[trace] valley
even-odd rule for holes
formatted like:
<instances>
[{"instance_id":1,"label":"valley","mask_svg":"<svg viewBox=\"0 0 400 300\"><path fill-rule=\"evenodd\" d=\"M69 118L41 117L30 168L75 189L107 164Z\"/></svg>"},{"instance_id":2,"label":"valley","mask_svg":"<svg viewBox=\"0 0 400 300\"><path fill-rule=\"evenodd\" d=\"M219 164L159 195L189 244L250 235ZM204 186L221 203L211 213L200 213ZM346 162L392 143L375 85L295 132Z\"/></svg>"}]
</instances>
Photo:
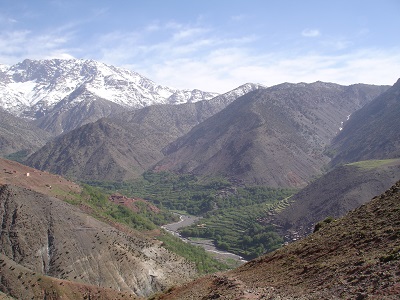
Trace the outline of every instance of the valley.
<instances>
[{"instance_id":1,"label":"valley","mask_svg":"<svg viewBox=\"0 0 400 300\"><path fill-rule=\"evenodd\" d=\"M20 299L258 299L394 299L400 294L398 266L400 261L399 210L400 146L400 80L392 86L364 84L342 85L328 82L284 83L268 87L253 83L246 83L226 93L219 94L198 90L180 90L159 85L137 73L91 60L61 59L27 60L15 65L1 67L0 107L0 295Z\"/></svg>"},{"instance_id":2,"label":"valley","mask_svg":"<svg viewBox=\"0 0 400 300\"><path fill-rule=\"evenodd\" d=\"M185 242L190 243L196 246L199 246L203 248L208 252L209 252L218 259L231 266L236 267L242 263L246 262L242 257L230 252L220 250L215 247L213 241L206 239L186 238L182 237L178 230L182 228L188 227L192 225L198 221L202 219L194 216L184 215L179 215L180 221L160 226L165 230L174 235L178 236Z\"/></svg>"},{"instance_id":3,"label":"valley","mask_svg":"<svg viewBox=\"0 0 400 300\"><path fill-rule=\"evenodd\" d=\"M261 220L267 214L272 215L278 210L288 205L288 199L293 193L295 189L286 189L270 188L262 186L237 186L222 178L201 179L192 175L176 175L172 173L164 172L157 173L147 172L142 179L127 183L88 182L110 192L117 191L131 197L141 197L151 202L171 210L178 210L203 219L193 225L178 229L179 234L186 238L198 238L211 239L220 251L228 251L246 258L253 258L267 251L271 251L280 246L283 242L282 238L277 235L274 227L269 224L262 224ZM250 235L255 237L250 239L245 237Z\"/></svg>"}]
</instances>

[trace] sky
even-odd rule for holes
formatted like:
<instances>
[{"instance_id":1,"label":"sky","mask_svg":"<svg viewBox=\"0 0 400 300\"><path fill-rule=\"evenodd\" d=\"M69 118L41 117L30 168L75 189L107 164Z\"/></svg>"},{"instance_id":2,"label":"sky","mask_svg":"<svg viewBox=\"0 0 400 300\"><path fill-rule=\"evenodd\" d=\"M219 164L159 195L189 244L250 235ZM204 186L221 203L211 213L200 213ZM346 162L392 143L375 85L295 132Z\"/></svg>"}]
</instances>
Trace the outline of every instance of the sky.
<instances>
[{"instance_id":1,"label":"sky","mask_svg":"<svg viewBox=\"0 0 400 300\"><path fill-rule=\"evenodd\" d=\"M12 65L27 59L74 58L95 60L134 71L162 85L180 89L200 89L206 91L223 93L249 82L270 86L285 82L293 83L323 81L347 85L360 83L393 85L400 76L400 0L337 0L333 1L315 0L111 0L0 0L0 64Z\"/></svg>"}]
</instances>

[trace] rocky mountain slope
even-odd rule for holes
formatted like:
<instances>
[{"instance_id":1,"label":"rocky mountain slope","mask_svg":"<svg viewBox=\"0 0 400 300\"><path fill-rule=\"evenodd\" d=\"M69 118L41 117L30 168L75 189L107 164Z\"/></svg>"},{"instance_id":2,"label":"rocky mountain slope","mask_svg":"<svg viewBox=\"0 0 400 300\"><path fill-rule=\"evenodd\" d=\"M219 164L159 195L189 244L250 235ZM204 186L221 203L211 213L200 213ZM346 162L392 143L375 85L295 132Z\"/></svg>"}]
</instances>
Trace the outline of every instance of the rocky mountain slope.
<instances>
[{"instance_id":1,"label":"rocky mountain slope","mask_svg":"<svg viewBox=\"0 0 400 300\"><path fill-rule=\"evenodd\" d=\"M37 124L50 131L58 134L76 127L109 115L118 107L126 109L135 109L156 104L167 104L190 103L215 97L218 94L194 90L178 90L158 85L137 73L91 60L80 60L76 59L64 60L59 59L43 60L31 60L27 59L20 63L9 67L3 66L0 70L0 107L18 116L31 118L38 120ZM48 125L58 123L59 128L53 128ZM79 115L74 116L79 109Z\"/></svg>"},{"instance_id":2,"label":"rocky mountain slope","mask_svg":"<svg viewBox=\"0 0 400 300\"><path fill-rule=\"evenodd\" d=\"M286 235L287 240L297 239L313 232L315 225L319 222L329 217L337 218L342 216L351 210L355 209L368 201L373 197L382 193L392 186L400 177L400 159L393 159L389 160L378 160L365 161L344 165L336 168L313 182L296 194L290 199L292 203L291 205L267 221L279 225L279 231L282 235Z\"/></svg>"},{"instance_id":3,"label":"rocky mountain slope","mask_svg":"<svg viewBox=\"0 0 400 300\"><path fill-rule=\"evenodd\" d=\"M2 228L0 235L0 251L2 261L0 271L1 283L0 290L19 299L46 294L62 295L64 289L75 292L85 291L93 296L108 290L102 297L106 299L106 295L117 295L120 290L119 297L130 295L147 296L179 282L184 282L196 275L195 267L182 258L168 251L158 242L124 226L113 226L102 222L90 216L77 207L60 200L79 195L80 187L75 184L60 177L26 167L15 162L0 160L2 171L0 175L0 221ZM58 299L54 295L52 299Z\"/></svg>"},{"instance_id":4,"label":"rocky mountain slope","mask_svg":"<svg viewBox=\"0 0 400 300\"><path fill-rule=\"evenodd\" d=\"M325 148L339 131L347 117L387 89L387 87L362 85L343 86L329 83L317 82L312 84L284 84L251 92L234 101L223 110L195 127L191 131L168 146L163 151L166 156L156 165L155 170L167 170L183 173L193 173L199 175L232 177L246 182L274 186L302 187L313 177L322 173L321 168L330 160L324 153Z\"/></svg>"},{"instance_id":5,"label":"rocky mountain slope","mask_svg":"<svg viewBox=\"0 0 400 300\"><path fill-rule=\"evenodd\" d=\"M2 253L19 264L35 272L61 279L129 292L135 295L145 296L165 288L178 282L183 282L195 274L193 267L183 259L169 252L155 242L133 232L125 233L118 230L87 215L77 208L55 198L50 198L32 191L8 185L0 189L2 232L0 237Z\"/></svg>"},{"instance_id":6,"label":"rocky mountain slope","mask_svg":"<svg viewBox=\"0 0 400 300\"><path fill-rule=\"evenodd\" d=\"M247 84L211 100L187 104L175 105L155 105L117 115L112 118L102 119L94 123L83 126L61 136L47 144L28 159L27 164L39 169L46 170L51 172L85 180L124 180L137 177L146 170L164 157L161 150L174 140L186 133L194 126L221 110L231 102L248 91L261 88L257 85Z\"/></svg>"},{"instance_id":7,"label":"rocky mountain slope","mask_svg":"<svg viewBox=\"0 0 400 300\"><path fill-rule=\"evenodd\" d=\"M24 267L12 260L8 257L0 253L0 275L2 279L0 285L0 289L6 293L0 292L0 299L4 300L15 299L47 299L52 300L63 299L70 300L91 299L104 300L113 299L117 300L128 299L138 300L143 298L135 296L132 293L114 290L109 288L103 288L98 286L80 283L73 281L59 279L41 274Z\"/></svg>"},{"instance_id":8,"label":"rocky mountain slope","mask_svg":"<svg viewBox=\"0 0 400 300\"><path fill-rule=\"evenodd\" d=\"M48 140L49 142L51 136L46 132L31 124L25 120L14 116L0 108L0 156L4 156L20 152L21 156L26 156L32 153L44 145Z\"/></svg>"},{"instance_id":9,"label":"rocky mountain slope","mask_svg":"<svg viewBox=\"0 0 400 300\"><path fill-rule=\"evenodd\" d=\"M189 299L193 300L198 299L396 299L400 293L399 279L400 253L400 181L381 195L373 199L368 203L349 213L344 217L323 226L320 230L306 238L288 245L276 251L249 262L235 270L202 278L186 285L173 290L158 299Z\"/></svg>"},{"instance_id":10,"label":"rocky mountain slope","mask_svg":"<svg viewBox=\"0 0 400 300\"><path fill-rule=\"evenodd\" d=\"M330 150L334 156L330 166L334 166L345 163L371 159L383 159L400 157L400 124L399 120L400 112L400 78L395 85L351 116L341 132L333 141Z\"/></svg>"}]
</instances>

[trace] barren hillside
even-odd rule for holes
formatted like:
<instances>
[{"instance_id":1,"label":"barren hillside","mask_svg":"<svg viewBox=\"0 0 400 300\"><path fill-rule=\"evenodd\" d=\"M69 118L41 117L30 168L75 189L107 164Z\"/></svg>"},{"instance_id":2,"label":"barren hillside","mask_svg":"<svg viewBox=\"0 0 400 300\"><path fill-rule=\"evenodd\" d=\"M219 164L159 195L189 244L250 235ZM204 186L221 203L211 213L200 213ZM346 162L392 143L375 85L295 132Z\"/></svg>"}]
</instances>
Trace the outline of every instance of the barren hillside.
<instances>
[{"instance_id":1,"label":"barren hillside","mask_svg":"<svg viewBox=\"0 0 400 300\"><path fill-rule=\"evenodd\" d=\"M123 232L113 227L91 217L76 207L68 204L56 198L43 195L32 190L10 185L2 185L0 189L0 221L2 225L2 230L0 234L1 253L18 264L29 269L35 273L73 282L121 291L140 296L146 296L180 282L182 283L195 276L196 272L193 266L182 258L171 253L161 246L160 242L150 239L132 230ZM15 286L15 282L18 278L5 276L3 280L12 281L6 286ZM15 295L13 291L6 288L5 292Z\"/></svg>"}]
</instances>

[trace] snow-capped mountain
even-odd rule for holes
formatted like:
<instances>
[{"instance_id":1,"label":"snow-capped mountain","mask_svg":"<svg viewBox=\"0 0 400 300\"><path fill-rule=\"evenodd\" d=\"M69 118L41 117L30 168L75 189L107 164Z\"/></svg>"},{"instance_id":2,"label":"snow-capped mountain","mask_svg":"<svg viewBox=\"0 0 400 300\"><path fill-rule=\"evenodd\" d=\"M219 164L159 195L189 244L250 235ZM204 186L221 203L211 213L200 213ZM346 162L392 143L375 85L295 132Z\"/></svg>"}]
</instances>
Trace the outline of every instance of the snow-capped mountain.
<instances>
[{"instance_id":1,"label":"snow-capped mountain","mask_svg":"<svg viewBox=\"0 0 400 300\"><path fill-rule=\"evenodd\" d=\"M246 83L232 90L218 96L213 99L213 102L217 102L221 104L227 105L235 100L240 97L252 91L260 89L264 89L268 87L265 86L260 84L252 83Z\"/></svg>"},{"instance_id":2,"label":"snow-capped mountain","mask_svg":"<svg viewBox=\"0 0 400 300\"><path fill-rule=\"evenodd\" d=\"M45 60L26 60L10 67L0 64L0 106L15 115L37 119L49 113L56 107L61 105L69 109L83 102L90 102L101 99L106 100L130 109L135 109L156 104L177 104L211 99L219 94L205 92L197 90L178 90L159 85L135 72L91 60L70 59L66 60L59 59Z\"/></svg>"}]
</instances>

